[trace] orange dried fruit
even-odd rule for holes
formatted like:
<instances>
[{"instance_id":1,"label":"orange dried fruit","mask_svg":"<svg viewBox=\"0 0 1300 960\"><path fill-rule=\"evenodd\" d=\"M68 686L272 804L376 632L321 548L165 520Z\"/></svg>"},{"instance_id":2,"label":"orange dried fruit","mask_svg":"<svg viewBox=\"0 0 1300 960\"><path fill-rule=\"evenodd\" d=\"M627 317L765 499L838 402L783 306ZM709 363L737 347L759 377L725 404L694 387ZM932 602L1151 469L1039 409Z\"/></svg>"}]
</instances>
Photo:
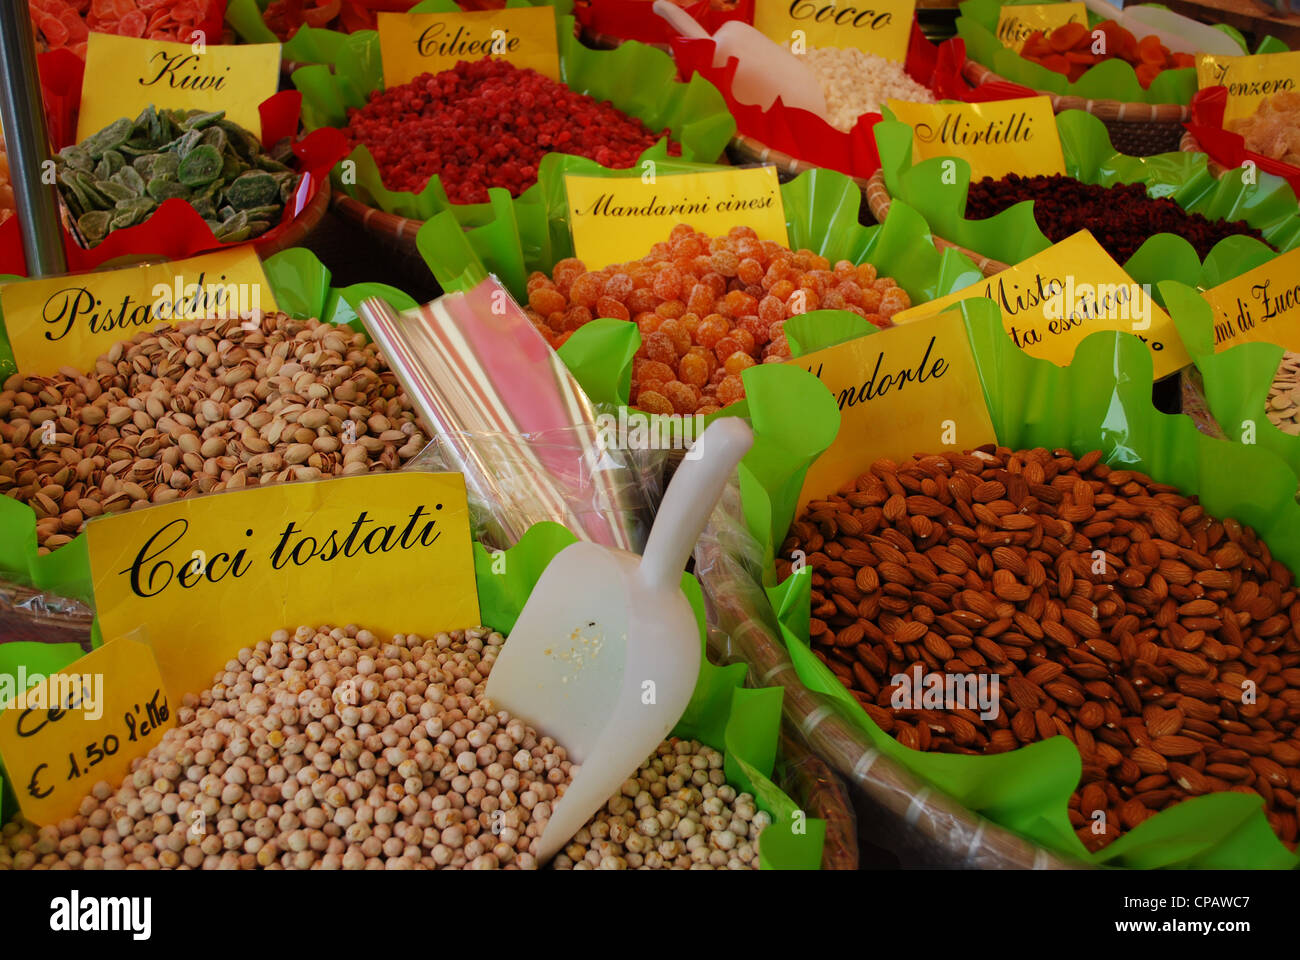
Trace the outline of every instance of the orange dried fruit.
<instances>
[{"instance_id":1,"label":"orange dried fruit","mask_svg":"<svg viewBox=\"0 0 1300 960\"><path fill-rule=\"evenodd\" d=\"M1158 37L1154 35L1149 35L1142 38L1138 43L1138 50L1139 58L1142 63L1163 66L1167 60L1169 52L1161 43Z\"/></svg>"},{"instance_id":2,"label":"orange dried fruit","mask_svg":"<svg viewBox=\"0 0 1300 960\"><path fill-rule=\"evenodd\" d=\"M1083 40L1088 37L1090 33L1086 27L1077 23L1066 23L1054 29L1048 37L1048 42L1053 51L1060 53L1071 50Z\"/></svg>"},{"instance_id":3,"label":"orange dried fruit","mask_svg":"<svg viewBox=\"0 0 1300 960\"><path fill-rule=\"evenodd\" d=\"M1040 64L1044 67L1055 72L1068 75L1070 71L1070 62L1061 54L1057 53L1043 57Z\"/></svg>"}]
</instances>

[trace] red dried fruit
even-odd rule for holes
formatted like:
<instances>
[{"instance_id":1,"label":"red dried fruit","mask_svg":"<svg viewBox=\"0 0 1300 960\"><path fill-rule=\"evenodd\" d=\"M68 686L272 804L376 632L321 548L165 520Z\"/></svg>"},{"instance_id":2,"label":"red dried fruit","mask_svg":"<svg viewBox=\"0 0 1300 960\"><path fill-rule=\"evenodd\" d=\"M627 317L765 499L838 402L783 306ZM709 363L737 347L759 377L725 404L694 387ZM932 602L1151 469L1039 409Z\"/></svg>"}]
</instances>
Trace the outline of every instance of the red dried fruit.
<instances>
[{"instance_id":1,"label":"red dried fruit","mask_svg":"<svg viewBox=\"0 0 1300 960\"><path fill-rule=\"evenodd\" d=\"M984 219L1028 199L1034 203L1034 217L1040 229L1054 244L1086 228L1118 263L1124 264L1151 235L1163 232L1181 235L1191 243L1202 260L1218 242L1228 236L1245 235L1266 242L1260 232L1242 221L1209 220L1199 213L1189 213L1169 198L1150 198L1141 182L1107 186L1086 183L1061 175L1025 177L1012 174L997 180L987 177L969 187L966 215L969 219ZM869 312L872 308L865 299L863 305Z\"/></svg>"},{"instance_id":2,"label":"red dried fruit","mask_svg":"<svg viewBox=\"0 0 1300 960\"><path fill-rule=\"evenodd\" d=\"M350 109L345 132L353 146L361 144L370 150L389 190L421 192L433 175L438 175L449 199L456 204L487 202L489 188L500 187L517 196L536 182L538 166L545 154L555 151L587 157L609 168L627 168L661 136L610 104L579 93L530 69L522 69L498 58L459 62L452 68L436 74L423 74L404 84L370 94L369 102L360 109ZM680 154L679 145L669 144L669 154Z\"/></svg>"}]
</instances>

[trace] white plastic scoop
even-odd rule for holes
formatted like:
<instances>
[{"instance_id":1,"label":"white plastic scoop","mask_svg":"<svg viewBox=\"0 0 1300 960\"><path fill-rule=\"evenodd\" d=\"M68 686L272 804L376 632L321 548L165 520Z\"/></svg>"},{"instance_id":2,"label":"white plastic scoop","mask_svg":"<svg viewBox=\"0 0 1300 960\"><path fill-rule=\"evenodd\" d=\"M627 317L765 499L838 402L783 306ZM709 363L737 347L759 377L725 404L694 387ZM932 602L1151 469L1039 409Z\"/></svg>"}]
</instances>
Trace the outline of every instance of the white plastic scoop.
<instances>
[{"instance_id":1,"label":"white plastic scoop","mask_svg":"<svg viewBox=\"0 0 1300 960\"><path fill-rule=\"evenodd\" d=\"M1166 9L1142 5L1126 7L1122 10L1103 0L1083 0L1088 9L1105 18L1112 19L1139 38L1145 35L1156 35L1162 44L1174 52L1242 55L1243 51L1231 37L1212 27Z\"/></svg>"},{"instance_id":2,"label":"white plastic scoop","mask_svg":"<svg viewBox=\"0 0 1300 960\"><path fill-rule=\"evenodd\" d=\"M523 719L566 749L577 770L563 797L557 800L540 840L538 858L543 863L558 852L654 750L685 712L698 677L702 645L693 611L679 585L691 551L733 470L752 444L752 433L745 421L729 416L715 421L700 437L672 479L654 523L643 556L587 542L574 543L555 556L538 581L489 676L485 693L495 706Z\"/></svg>"},{"instance_id":3,"label":"white plastic scoop","mask_svg":"<svg viewBox=\"0 0 1300 960\"><path fill-rule=\"evenodd\" d=\"M819 82L809 67L790 51L770 39L754 27L739 21L727 21L711 37L715 44L713 67L722 68L732 56L739 61L732 85L733 96L741 103L756 105L767 111L779 96L785 106L806 110L826 118L827 106ZM681 35L697 39L710 39L708 32L688 13L668 0L655 0L653 10Z\"/></svg>"}]
</instances>

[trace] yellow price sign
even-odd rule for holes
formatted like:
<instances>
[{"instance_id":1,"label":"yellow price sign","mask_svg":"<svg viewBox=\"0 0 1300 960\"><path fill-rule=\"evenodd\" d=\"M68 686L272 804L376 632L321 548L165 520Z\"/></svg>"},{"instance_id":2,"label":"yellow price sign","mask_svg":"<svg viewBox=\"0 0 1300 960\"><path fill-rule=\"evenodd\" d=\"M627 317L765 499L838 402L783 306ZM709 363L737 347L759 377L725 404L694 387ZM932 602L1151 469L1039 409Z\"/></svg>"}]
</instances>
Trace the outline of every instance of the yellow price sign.
<instances>
[{"instance_id":1,"label":"yellow price sign","mask_svg":"<svg viewBox=\"0 0 1300 960\"><path fill-rule=\"evenodd\" d=\"M279 84L280 44L190 44L143 39L93 32L89 34L77 130L78 143L123 117L134 120L149 104L161 109L224 111L227 118L261 138L260 104L276 92Z\"/></svg>"},{"instance_id":2,"label":"yellow price sign","mask_svg":"<svg viewBox=\"0 0 1300 960\"><path fill-rule=\"evenodd\" d=\"M359 623L378 633L441 631L477 625L479 614L465 485L462 474L403 471L303 483L284 483L176 501L91 521L86 533L96 612L107 636L145 623L168 690L174 699L205 688L233 652L282 628Z\"/></svg>"},{"instance_id":3,"label":"yellow price sign","mask_svg":"<svg viewBox=\"0 0 1300 960\"><path fill-rule=\"evenodd\" d=\"M1065 174L1065 164L1060 137L1050 99L1043 96L982 103L946 103L925 104L888 99L887 106L895 118L913 127L913 162L939 157L958 157L970 163L972 182L987 176L998 178L1013 172L1024 176Z\"/></svg>"},{"instance_id":4,"label":"yellow price sign","mask_svg":"<svg viewBox=\"0 0 1300 960\"><path fill-rule=\"evenodd\" d=\"M1223 119L1225 123L1251 116L1265 98L1284 92L1294 92L1300 84L1300 50L1280 53L1234 56L1199 54L1196 61L1198 85L1201 89L1221 85L1226 87L1228 96Z\"/></svg>"},{"instance_id":5,"label":"yellow price sign","mask_svg":"<svg viewBox=\"0 0 1300 960\"><path fill-rule=\"evenodd\" d=\"M1081 339L1102 329L1135 333L1150 349L1157 379L1177 371L1191 362L1170 317L1153 302L1150 289L1133 281L1085 229L996 275L962 290L895 315L894 323L907 324L929 317L953 303L974 297L986 297L999 305L1007 334L1028 354L1068 366Z\"/></svg>"},{"instance_id":6,"label":"yellow price sign","mask_svg":"<svg viewBox=\"0 0 1300 960\"><path fill-rule=\"evenodd\" d=\"M555 81L560 79L555 13L552 6L441 13L380 13L377 18L385 86L390 87L405 83L424 73L436 73L452 68L459 60L472 61L492 57L501 58L520 68L531 68Z\"/></svg>"},{"instance_id":7,"label":"yellow price sign","mask_svg":"<svg viewBox=\"0 0 1300 960\"><path fill-rule=\"evenodd\" d=\"M905 61L916 0L856 0L852 3L833 0L755 0L754 27L774 41L790 48L796 53L819 47L856 48L899 63Z\"/></svg>"},{"instance_id":8,"label":"yellow price sign","mask_svg":"<svg viewBox=\"0 0 1300 960\"><path fill-rule=\"evenodd\" d=\"M1214 311L1215 351L1219 352L1240 343L1263 341L1279 345L1290 351L1300 349L1300 263L1300 248L1281 255L1231 280L1205 291L1204 297Z\"/></svg>"},{"instance_id":9,"label":"yellow price sign","mask_svg":"<svg viewBox=\"0 0 1300 960\"><path fill-rule=\"evenodd\" d=\"M247 317L254 310L271 311L278 309L258 255L248 246L174 262L128 267L107 271L22 281L0 286L0 308L16 364L22 372L50 373L65 365L87 370L111 345L163 324L204 317Z\"/></svg>"},{"instance_id":10,"label":"yellow price sign","mask_svg":"<svg viewBox=\"0 0 1300 960\"><path fill-rule=\"evenodd\" d=\"M951 311L908 326L892 328L804 355L788 362L805 367L825 384L836 398L841 414L841 425L835 441L809 468L799 499L798 512L810 501L825 497L863 473L878 458L904 459L920 448L935 452L971 449L996 439L964 321L959 312Z\"/></svg>"},{"instance_id":11,"label":"yellow price sign","mask_svg":"<svg viewBox=\"0 0 1300 960\"><path fill-rule=\"evenodd\" d=\"M676 224L685 223L712 236L724 235L734 226L750 226L761 239L788 245L788 235L777 173L773 166L657 176L651 172L623 177L592 177L569 174L565 177L570 225L576 254L591 270L645 256L648 237L665 241Z\"/></svg>"},{"instance_id":12,"label":"yellow price sign","mask_svg":"<svg viewBox=\"0 0 1300 960\"><path fill-rule=\"evenodd\" d=\"M174 701L169 700L152 650L144 643L124 637L112 640L54 674L35 677L19 675L16 693L4 689L6 677L0 681L5 708L0 717L0 754L25 817L39 824L50 824L73 815L93 785L104 780L116 786L129 770L132 760L145 754L174 722Z\"/></svg>"}]
</instances>

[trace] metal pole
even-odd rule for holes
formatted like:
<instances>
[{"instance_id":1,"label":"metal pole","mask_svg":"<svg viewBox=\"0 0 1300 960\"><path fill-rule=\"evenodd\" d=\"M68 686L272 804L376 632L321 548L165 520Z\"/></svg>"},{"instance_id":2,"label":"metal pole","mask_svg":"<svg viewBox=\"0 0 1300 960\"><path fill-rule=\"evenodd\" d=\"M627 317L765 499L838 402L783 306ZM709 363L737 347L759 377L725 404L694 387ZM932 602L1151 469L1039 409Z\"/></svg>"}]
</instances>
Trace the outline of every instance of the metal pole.
<instances>
[{"instance_id":1,"label":"metal pole","mask_svg":"<svg viewBox=\"0 0 1300 960\"><path fill-rule=\"evenodd\" d=\"M42 174L51 155L41 94L34 37L27 3L14 0L0 0L0 66L7 68L0 87L0 124L4 129L17 216L21 233L28 275L32 277L65 273L67 268L60 227L58 193L53 181L43 183Z\"/></svg>"}]
</instances>

